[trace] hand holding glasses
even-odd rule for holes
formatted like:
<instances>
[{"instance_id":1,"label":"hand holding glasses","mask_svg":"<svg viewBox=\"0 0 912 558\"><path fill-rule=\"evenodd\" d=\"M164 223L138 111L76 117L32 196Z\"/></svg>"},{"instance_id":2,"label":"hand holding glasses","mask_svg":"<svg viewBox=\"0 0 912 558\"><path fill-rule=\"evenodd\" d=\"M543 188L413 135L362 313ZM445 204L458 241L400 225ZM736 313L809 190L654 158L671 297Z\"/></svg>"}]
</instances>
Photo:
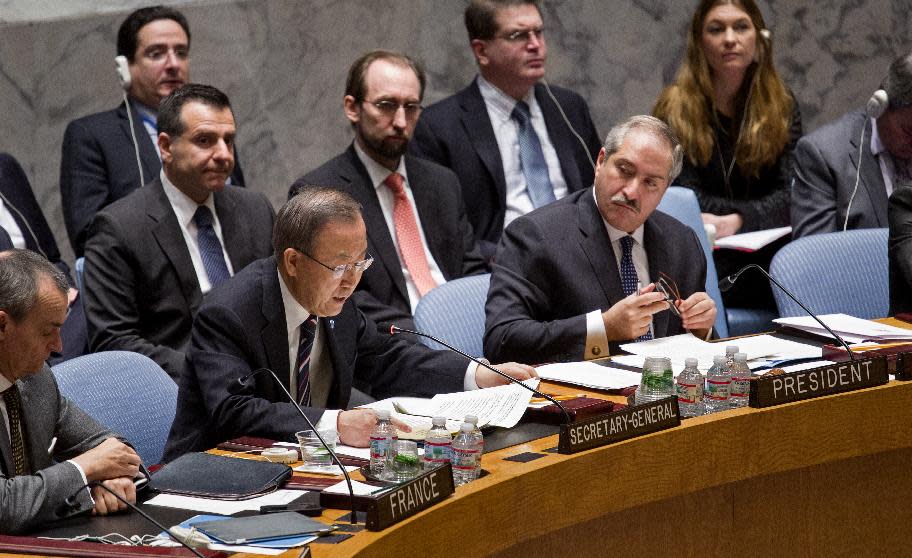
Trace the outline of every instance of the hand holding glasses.
<instances>
[{"instance_id":1,"label":"hand holding glasses","mask_svg":"<svg viewBox=\"0 0 912 558\"><path fill-rule=\"evenodd\" d=\"M663 272L659 272L660 277L655 283L657 291L663 295L669 306L669 309L676 317L681 318L681 314L676 304L677 301L681 299L680 293L678 287L673 279Z\"/></svg>"}]
</instances>

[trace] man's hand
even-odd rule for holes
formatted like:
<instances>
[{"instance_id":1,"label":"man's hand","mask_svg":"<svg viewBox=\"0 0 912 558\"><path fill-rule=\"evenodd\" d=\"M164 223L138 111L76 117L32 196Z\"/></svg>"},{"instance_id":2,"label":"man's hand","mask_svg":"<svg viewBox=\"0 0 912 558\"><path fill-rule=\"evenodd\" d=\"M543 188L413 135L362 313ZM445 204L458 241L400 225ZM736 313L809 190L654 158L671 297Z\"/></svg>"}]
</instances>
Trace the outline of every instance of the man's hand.
<instances>
[{"instance_id":1,"label":"man's hand","mask_svg":"<svg viewBox=\"0 0 912 558\"><path fill-rule=\"evenodd\" d=\"M709 213L701 213L701 217L704 224L711 224L715 226L716 232L716 238L719 239L738 233L743 225L743 219L741 215L737 213L722 215L717 215Z\"/></svg>"},{"instance_id":2,"label":"man's hand","mask_svg":"<svg viewBox=\"0 0 912 558\"><path fill-rule=\"evenodd\" d=\"M72 459L83 469L88 481L113 479L124 477L131 479L137 476L141 460L134 450L122 442L113 437L107 439L96 447Z\"/></svg>"},{"instance_id":3,"label":"man's hand","mask_svg":"<svg viewBox=\"0 0 912 558\"><path fill-rule=\"evenodd\" d=\"M680 300L676 301L676 305L681 314L683 327L701 339L705 338L715 321L717 310L714 301L704 292L696 292L685 300Z\"/></svg>"},{"instance_id":4,"label":"man's hand","mask_svg":"<svg viewBox=\"0 0 912 558\"><path fill-rule=\"evenodd\" d=\"M96 486L91 489L92 498L95 500L95 505L92 511L92 515L106 515L126 509L128 506L119 500L109 492L100 487ZM136 498L135 486L132 478L122 477L103 481L103 485L110 489L129 502L135 504Z\"/></svg>"},{"instance_id":5,"label":"man's hand","mask_svg":"<svg viewBox=\"0 0 912 558\"><path fill-rule=\"evenodd\" d=\"M337 418L337 430L340 442L345 445L356 447L368 447L370 442L370 435L377 423L377 413L371 409L355 409L348 411L341 411ZM411 427L396 419L391 419L391 423L399 430L405 432L411 432Z\"/></svg>"},{"instance_id":6,"label":"man's hand","mask_svg":"<svg viewBox=\"0 0 912 558\"><path fill-rule=\"evenodd\" d=\"M624 341L638 338L647 332L652 320L652 315L660 311L669 309L663 294L655 291L655 284L653 283L639 291L639 294L631 294L612 306L602 314L608 341Z\"/></svg>"},{"instance_id":7,"label":"man's hand","mask_svg":"<svg viewBox=\"0 0 912 558\"><path fill-rule=\"evenodd\" d=\"M522 381L531 378L537 378L538 376L534 368L530 366L513 362L491 365L491 366L512 377L517 380ZM482 366L476 367L475 381L479 388L491 387L510 383L507 379L497 374Z\"/></svg>"}]
</instances>

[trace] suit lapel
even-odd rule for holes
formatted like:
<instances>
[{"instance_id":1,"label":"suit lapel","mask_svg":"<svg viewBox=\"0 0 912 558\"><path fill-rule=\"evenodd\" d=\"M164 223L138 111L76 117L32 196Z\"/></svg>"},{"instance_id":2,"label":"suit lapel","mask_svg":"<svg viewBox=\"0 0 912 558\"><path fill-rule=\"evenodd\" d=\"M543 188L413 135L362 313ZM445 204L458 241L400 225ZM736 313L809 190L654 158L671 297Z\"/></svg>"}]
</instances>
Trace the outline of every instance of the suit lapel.
<instances>
[{"instance_id":1,"label":"suit lapel","mask_svg":"<svg viewBox=\"0 0 912 558\"><path fill-rule=\"evenodd\" d=\"M133 104L131 108L133 119L133 127L144 173L142 180L143 184L148 183L157 177L161 167L161 162L158 155L157 150L150 137L144 125L141 117ZM132 146L132 140L128 115L126 105L122 103L118 110L118 114L121 120L121 129Z\"/></svg>"},{"instance_id":2,"label":"suit lapel","mask_svg":"<svg viewBox=\"0 0 912 558\"><path fill-rule=\"evenodd\" d=\"M886 215L888 200L886 194L886 190L879 162L872 154L870 140L871 134L867 133L862 148L861 175L860 180L863 185L874 210L874 217L881 228L889 225L880 219L880 215ZM860 121L861 126L856 127L850 137L851 148L850 157L857 173L859 163L858 152L858 143L863 126L866 130L871 129L867 125L868 119L863 115Z\"/></svg>"},{"instance_id":3,"label":"suit lapel","mask_svg":"<svg viewBox=\"0 0 912 558\"><path fill-rule=\"evenodd\" d=\"M289 374L290 369L287 325L278 276L274 258L268 260L273 265L265 265L261 267L263 290L262 310L266 324L260 332L260 336L269 367L275 372L286 388L290 389Z\"/></svg>"},{"instance_id":4,"label":"suit lapel","mask_svg":"<svg viewBox=\"0 0 912 558\"><path fill-rule=\"evenodd\" d=\"M163 189L161 181L157 178L143 189L152 233L160 247L165 258L169 260L178 278L182 292L191 310L197 308L202 299L202 295L191 258L178 221Z\"/></svg>"},{"instance_id":5,"label":"suit lapel","mask_svg":"<svg viewBox=\"0 0 912 558\"><path fill-rule=\"evenodd\" d=\"M246 264L254 259L251 253L252 247L248 240L250 236L248 222L240 213L244 209L237 206L237 200L233 199L226 191L214 193L214 203L225 245L224 247L231 261L234 273L239 272Z\"/></svg>"},{"instance_id":6,"label":"suit lapel","mask_svg":"<svg viewBox=\"0 0 912 558\"><path fill-rule=\"evenodd\" d=\"M461 94L460 106L463 112L461 118L467 134L474 149L494 181L498 194L497 198L502 207L506 207L506 181L504 175L503 164L500 157L500 152L486 106L480 92L476 80L466 89Z\"/></svg>"},{"instance_id":7,"label":"suit lapel","mask_svg":"<svg viewBox=\"0 0 912 558\"><path fill-rule=\"evenodd\" d=\"M609 306L615 304L624 297L620 279L620 275L612 247L610 238L596 206L590 190L586 190L580 197L577 202L579 213L579 226L581 233L581 246L588 259Z\"/></svg>"},{"instance_id":8,"label":"suit lapel","mask_svg":"<svg viewBox=\"0 0 912 558\"><path fill-rule=\"evenodd\" d=\"M660 227L651 219L647 219L644 225L644 244L648 257L650 281L655 280L659 277L659 272L669 272L665 267L671 259L668 250L668 245ZM653 332L655 337L665 337L668 331L670 311L660 311L653 315Z\"/></svg>"},{"instance_id":9,"label":"suit lapel","mask_svg":"<svg viewBox=\"0 0 912 558\"><path fill-rule=\"evenodd\" d=\"M579 147L576 140L571 134L558 109L541 84L535 84L535 95L544 118L550 141L557 154L560 164L562 173L570 193L591 185L582 183L582 179L574 155L575 148Z\"/></svg>"},{"instance_id":10,"label":"suit lapel","mask_svg":"<svg viewBox=\"0 0 912 558\"><path fill-rule=\"evenodd\" d=\"M405 301L409 300L408 294L401 268L401 264L375 190L366 169L359 159L352 144L346 152L345 163L339 170L340 178L351 185L351 192L362 205L365 223L374 258L380 262Z\"/></svg>"}]
</instances>

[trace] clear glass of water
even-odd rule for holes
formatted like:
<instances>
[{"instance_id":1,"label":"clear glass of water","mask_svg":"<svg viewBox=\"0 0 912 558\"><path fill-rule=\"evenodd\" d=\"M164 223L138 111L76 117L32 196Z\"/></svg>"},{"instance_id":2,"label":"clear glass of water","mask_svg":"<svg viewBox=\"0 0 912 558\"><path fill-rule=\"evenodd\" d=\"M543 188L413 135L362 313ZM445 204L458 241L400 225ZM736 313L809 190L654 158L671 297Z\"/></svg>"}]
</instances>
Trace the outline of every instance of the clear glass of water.
<instances>
[{"instance_id":1,"label":"clear glass of water","mask_svg":"<svg viewBox=\"0 0 912 558\"><path fill-rule=\"evenodd\" d=\"M398 440L394 442L387 462L386 473L388 480L399 482L410 480L418 475L421 469L420 461L418 456L417 445L416 441L406 440Z\"/></svg>"},{"instance_id":2,"label":"clear glass of water","mask_svg":"<svg viewBox=\"0 0 912 558\"><path fill-rule=\"evenodd\" d=\"M320 441L315 432L310 430L296 432L296 436L300 445L301 456L305 466L328 468L333 468L332 457ZM333 430L319 431L327 445L334 451L338 440L337 432Z\"/></svg>"},{"instance_id":3,"label":"clear glass of water","mask_svg":"<svg viewBox=\"0 0 912 558\"><path fill-rule=\"evenodd\" d=\"M645 360L640 384L635 395L635 401L637 405L659 400L675 394L674 380L671 359L664 357L647 357Z\"/></svg>"}]
</instances>

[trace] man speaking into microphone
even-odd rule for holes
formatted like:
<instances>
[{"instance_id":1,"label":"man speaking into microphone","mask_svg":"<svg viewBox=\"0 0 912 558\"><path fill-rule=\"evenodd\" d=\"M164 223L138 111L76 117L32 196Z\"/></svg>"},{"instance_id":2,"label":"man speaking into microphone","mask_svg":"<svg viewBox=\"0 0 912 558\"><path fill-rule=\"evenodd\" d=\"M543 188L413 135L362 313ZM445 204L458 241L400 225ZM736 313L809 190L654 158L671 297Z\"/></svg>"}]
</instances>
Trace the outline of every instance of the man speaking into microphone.
<instances>
[{"instance_id":1,"label":"man speaking into microphone","mask_svg":"<svg viewBox=\"0 0 912 558\"><path fill-rule=\"evenodd\" d=\"M272 369L319 429L337 430L342 444L365 447L377 417L372 410L346 410L354 386L380 399L394 395L427 397L436 394L504 384L506 379L453 353L435 350L378 332L375 324L359 310L350 298L358 282L374 260L367 251L367 237L360 204L348 194L334 188L307 188L289 200L278 214L273 235L274 256L253 263L225 283L204 302L194 322L188 359L190 363L181 379L177 412L165 453L166 462L186 452L208 449L223 441L244 435L290 441L296 432L310 428L269 374L259 374L243 384L238 380L258 369ZM499 369L520 380L536 376L533 368L509 362Z\"/></svg>"}]
</instances>

